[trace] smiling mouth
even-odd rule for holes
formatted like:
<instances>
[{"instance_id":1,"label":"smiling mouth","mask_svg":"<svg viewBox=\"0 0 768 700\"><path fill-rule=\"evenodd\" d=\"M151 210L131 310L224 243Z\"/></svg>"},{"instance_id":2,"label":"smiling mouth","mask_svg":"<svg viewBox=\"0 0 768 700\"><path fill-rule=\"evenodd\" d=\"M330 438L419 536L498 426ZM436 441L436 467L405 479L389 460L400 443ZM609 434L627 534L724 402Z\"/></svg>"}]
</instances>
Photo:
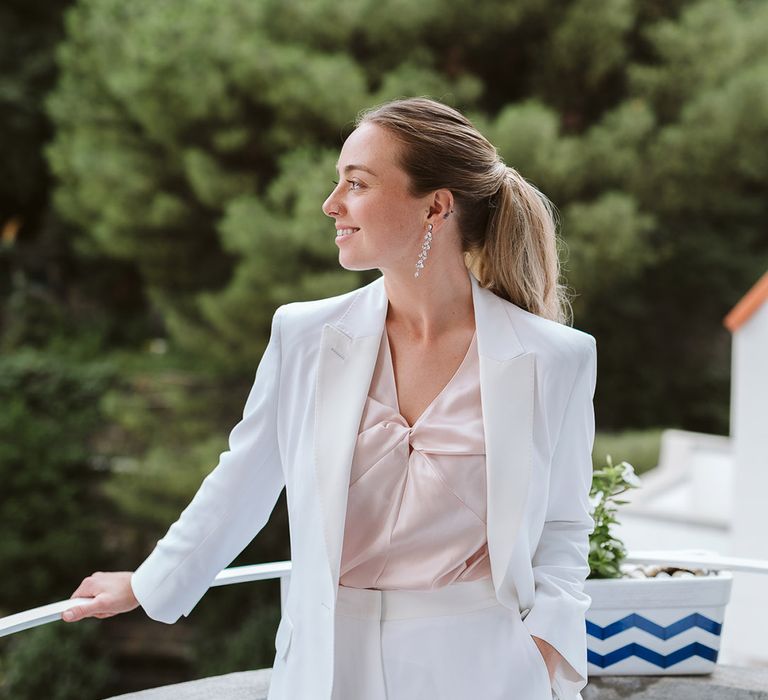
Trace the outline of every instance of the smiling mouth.
<instances>
[{"instance_id":1,"label":"smiling mouth","mask_svg":"<svg viewBox=\"0 0 768 700\"><path fill-rule=\"evenodd\" d=\"M347 228L343 229L338 229L336 232L336 236L337 238L351 235L360 229L358 228Z\"/></svg>"}]
</instances>

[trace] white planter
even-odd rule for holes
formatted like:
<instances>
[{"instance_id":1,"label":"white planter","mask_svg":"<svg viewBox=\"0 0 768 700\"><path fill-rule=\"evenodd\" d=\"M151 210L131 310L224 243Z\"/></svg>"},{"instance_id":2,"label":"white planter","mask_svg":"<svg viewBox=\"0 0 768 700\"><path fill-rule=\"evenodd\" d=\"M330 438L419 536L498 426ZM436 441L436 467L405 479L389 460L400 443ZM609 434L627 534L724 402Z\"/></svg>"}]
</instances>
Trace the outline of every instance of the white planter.
<instances>
[{"instance_id":1,"label":"white planter","mask_svg":"<svg viewBox=\"0 0 768 700\"><path fill-rule=\"evenodd\" d=\"M717 660L726 605L731 597L732 573L721 569L717 574L707 576L655 578L586 579L584 591L592 597L592 603L586 614L587 626L588 672L589 676L612 675L648 675L703 674L713 672Z\"/></svg>"}]
</instances>

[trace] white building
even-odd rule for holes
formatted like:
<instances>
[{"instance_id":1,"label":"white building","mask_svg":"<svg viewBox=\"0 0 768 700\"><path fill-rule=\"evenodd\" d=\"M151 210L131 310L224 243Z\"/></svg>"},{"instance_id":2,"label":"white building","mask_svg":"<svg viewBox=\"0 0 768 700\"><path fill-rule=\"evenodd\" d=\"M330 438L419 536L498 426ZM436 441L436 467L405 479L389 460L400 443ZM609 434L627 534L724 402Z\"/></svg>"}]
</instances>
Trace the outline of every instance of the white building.
<instances>
[{"instance_id":1,"label":"white building","mask_svg":"<svg viewBox=\"0 0 768 700\"><path fill-rule=\"evenodd\" d=\"M724 318L724 324L732 333L732 368L730 437L675 430L664 431L658 466L641 477L642 487L624 494L629 502L619 510L620 527L615 532L629 550L706 549L725 555L768 560L768 275L768 271ZM726 610L719 661L741 665L768 665L768 582L765 575L735 572L731 600Z\"/></svg>"}]
</instances>

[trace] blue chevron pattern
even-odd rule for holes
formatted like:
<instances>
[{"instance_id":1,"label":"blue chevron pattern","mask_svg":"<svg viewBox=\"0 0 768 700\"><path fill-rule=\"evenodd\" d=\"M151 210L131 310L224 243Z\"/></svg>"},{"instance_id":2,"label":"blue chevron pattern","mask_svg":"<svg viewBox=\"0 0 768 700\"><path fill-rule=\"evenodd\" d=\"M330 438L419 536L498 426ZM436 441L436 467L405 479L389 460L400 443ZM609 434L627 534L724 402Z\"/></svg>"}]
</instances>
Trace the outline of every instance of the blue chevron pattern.
<instances>
[{"instance_id":1,"label":"blue chevron pattern","mask_svg":"<svg viewBox=\"0 0 768 700\"><path fill-rule=\"evenodd\" d=\"M717 659L718 651L698 642L694 642L667 655L661 654L647 648L640 644L633 642L604 655L599 654L588 649L588 663L592 664L601 668L606 668L612 665L632 656L636 656L664 670L693 656L699 656L714 663Z\"/></svg>"},{"instance_id":2,"label":"blue chevron pattern","mask_svg":"<svg viewBox=\"0 0 768 700\"><path fill-rule=\"evenodd\" d=\"M588 620L586 621L587 629L587 634L599 639L607 639L626 630L636 627L662 640L667 640L691 628L698 627L719 637L723 624L714 621L699 613L694 613L683 618L678 621L667 626L660 625L636 613L632 613L603 627Z\"/></svg>"}]
</instances>

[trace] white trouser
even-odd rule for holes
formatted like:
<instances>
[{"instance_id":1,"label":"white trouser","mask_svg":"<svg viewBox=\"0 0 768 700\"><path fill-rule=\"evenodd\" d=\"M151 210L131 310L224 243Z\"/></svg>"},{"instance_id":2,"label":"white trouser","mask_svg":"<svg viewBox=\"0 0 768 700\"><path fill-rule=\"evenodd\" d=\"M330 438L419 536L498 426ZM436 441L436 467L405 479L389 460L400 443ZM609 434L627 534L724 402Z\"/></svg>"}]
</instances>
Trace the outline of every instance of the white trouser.
<instances>
[{"instance_id":1,"label":"white trouser","mask_svg":"<svg viewBox=\"0 0 768 700\"><path fill-rule=\"evenodd\" d=\"M333 700L552 700L553 696L544 659L516 610L512 610L498 603L490 578L457 583L434 590L397 590L385 591L339 586L335 620L336 631Z\"/></svg>"}]
</instances>

